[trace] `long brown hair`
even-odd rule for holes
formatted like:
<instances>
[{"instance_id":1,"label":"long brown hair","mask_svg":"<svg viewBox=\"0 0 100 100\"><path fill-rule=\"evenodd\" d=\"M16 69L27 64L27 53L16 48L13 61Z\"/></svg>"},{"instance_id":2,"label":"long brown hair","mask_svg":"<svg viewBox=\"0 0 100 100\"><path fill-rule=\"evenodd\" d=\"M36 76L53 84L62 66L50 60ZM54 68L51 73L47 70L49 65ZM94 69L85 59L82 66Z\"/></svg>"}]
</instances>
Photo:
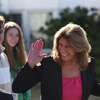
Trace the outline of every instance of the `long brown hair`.
<instances>
[{"instance_id":1,"label":"long brown hair","mask_svg":"<svg viewBox=\"0 0 100 100\"><path fill-rule=\"evenodd\" d=\"M86 34L85 30L80 26L76 24L70 23L68 24L60 29L60 30L57 31L54 37L53 48L52 53L52 57L53 55L54 60L58 62L61 61L61 60L58 49L58 45L59 45L58 43L59 41L62 37L71 43L71 46L75 49L76 53L77 61L79 64L81 68L79 69L85 69L88 65L88 64L90 61L91 60L89 54L91 51L91 45L90 45L88 40Z\"/></svg>"},{"instance_id":2,"label":"long brown hair","mask_svg":"<svg viewBox=\"0 0 100 100\"><path fill-rule=\"evenodd\" d=\"M4 31L4 39L5 53L7 54L8 58L11 68L13 68L17 67L15 62L15 58L13 52L14 54L13 50L16 50L16 54L18 59L16 59L20 62L20 66L21 65L25 64L26 60L26 53L24 43L23 37L23 33L20 26L16 23L11 21L10 21L6 23L5 22ZM11 29L12 28L16 28L18 30L19 36L19 40L16 46L13 48L8 45L7 38L7 33L9 29Z\"/></svg>"}]
</instances>

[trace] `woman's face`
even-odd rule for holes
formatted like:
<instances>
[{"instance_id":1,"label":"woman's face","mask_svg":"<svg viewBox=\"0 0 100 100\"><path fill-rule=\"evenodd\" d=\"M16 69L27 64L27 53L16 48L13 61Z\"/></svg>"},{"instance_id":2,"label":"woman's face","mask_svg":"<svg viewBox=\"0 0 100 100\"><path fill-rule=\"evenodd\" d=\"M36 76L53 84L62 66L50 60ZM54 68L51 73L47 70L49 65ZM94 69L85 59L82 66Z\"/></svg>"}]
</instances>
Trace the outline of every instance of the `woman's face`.
<instances>
[{"instance_id":1,"label":"woman's face","mask_svg":"<svg viewBox=\"0 0 100 100\"><path fill-rule=\"evenodd\" d=\"M58 43L58 50L60 54L60 58L61 56L62 61L66 62L73 61L75 58L75 50L71 47L69 42L67 41L65 40L67 39L61 38Z\"/></svg>"},{"instance_id":2,"label":"woman's face","mask_svg":"<svg viewBox=\"0 0 100 100\"><path fill-rule=\"evenodd\" d=\"M17 29L15 28L11 28L9 29L8 29L7 33L7 37L6 38L9 45L9 46L14 47L15 47L19 40L19 34Z\"/></svg>"}]
</instances>

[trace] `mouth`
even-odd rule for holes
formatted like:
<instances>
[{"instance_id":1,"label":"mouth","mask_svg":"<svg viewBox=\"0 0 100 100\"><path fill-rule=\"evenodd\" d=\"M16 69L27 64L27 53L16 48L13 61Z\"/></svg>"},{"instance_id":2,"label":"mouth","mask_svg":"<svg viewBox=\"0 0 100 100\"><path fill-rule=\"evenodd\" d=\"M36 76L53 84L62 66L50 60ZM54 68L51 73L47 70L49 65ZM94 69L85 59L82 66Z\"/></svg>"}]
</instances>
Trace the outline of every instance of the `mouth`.
<instances>
[{"instance_id":1,"label":"mouth","mask_svg":"<svg viewBox=\"0 0 100 100\"><path fill-rule=\"evenodd\" d=\"M68 54L63 53L60 55L65 57L70 55L67 53Z\"/></svg>"},{"instance_id":2,"label":"mouth","mask_svg":"<svg viewBox=\"0 0 100 100\"><path fill-rule=\"evenodd\" d=\"M13 46L15 46L17 44L14 42L9 43Z\"/></svg>"}]
</instances>

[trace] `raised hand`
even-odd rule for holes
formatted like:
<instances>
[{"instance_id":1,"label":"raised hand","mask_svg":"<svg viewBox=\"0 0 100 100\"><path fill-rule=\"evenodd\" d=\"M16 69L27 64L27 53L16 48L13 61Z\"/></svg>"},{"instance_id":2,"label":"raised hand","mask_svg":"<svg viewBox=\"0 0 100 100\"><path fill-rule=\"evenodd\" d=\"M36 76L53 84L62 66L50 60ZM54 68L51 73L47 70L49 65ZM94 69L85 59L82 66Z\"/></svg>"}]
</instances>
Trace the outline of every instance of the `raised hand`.
<instances>
[{"instance_id":1,"label":"raised hand","mask_svg":"<svg viewBox=\"0 0 100 100\"><path fill-rule=\"evenodd\" d=\"M44 43L42 39L37 40L33 45L33 48L40 50L43 49L44 45Z\"/></svg>"},{"instance_id":2,"label":"raised hand","mask_svg":"<svg viewBox=\"0 0 100 100\"><path fill-rule=\"evenodd\" d=\"M32 67L34 67L37 63L41 62L41 61L46 54L43 52L44 43L42 39L37 40L36 42L32 43L31 47L29 51L28 58L28 64Z\"/></svg>"}]
</instances>

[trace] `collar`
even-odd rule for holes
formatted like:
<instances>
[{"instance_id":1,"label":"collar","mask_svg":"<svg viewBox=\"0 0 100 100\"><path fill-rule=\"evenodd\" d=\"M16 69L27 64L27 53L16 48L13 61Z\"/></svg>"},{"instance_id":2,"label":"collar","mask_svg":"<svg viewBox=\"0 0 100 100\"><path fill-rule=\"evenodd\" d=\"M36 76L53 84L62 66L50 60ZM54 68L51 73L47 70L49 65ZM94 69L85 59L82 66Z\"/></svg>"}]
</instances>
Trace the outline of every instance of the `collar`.
<instances>
[{"instance_id":1,"label":"collar","mask_svg":"<svg viewBox=\"0 0 100 100\"><path fill-rule=\"evenodd\" d=\"M5 49L6 48L1 45L0 46L0 55Z\"/></svg>"}]
</instances>

